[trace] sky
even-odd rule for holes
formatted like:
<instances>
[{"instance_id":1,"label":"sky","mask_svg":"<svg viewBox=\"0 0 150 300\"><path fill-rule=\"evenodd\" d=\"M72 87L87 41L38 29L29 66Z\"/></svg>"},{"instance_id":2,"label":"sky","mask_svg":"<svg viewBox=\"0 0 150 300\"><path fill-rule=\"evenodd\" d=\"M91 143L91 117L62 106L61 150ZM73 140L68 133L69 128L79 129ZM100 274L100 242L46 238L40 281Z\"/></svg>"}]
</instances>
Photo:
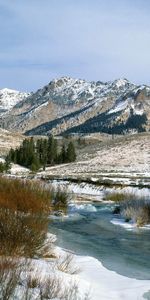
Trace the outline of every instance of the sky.
<instances>
[{"instance_id":1,"label":"sky","mask_svg":"<svg viewBox=\"0 0 150 300\"><path fill-rule=\"evenodd\" d=\"M0 0L0 89L5 87L25 91L35 91L49 82L54 78L65 76L84 79L90 81L100 80L101 81L108 81L120 78L126 78L134 83L150 85L150 0L33 0Z\"/></svg>"}]
</instances>

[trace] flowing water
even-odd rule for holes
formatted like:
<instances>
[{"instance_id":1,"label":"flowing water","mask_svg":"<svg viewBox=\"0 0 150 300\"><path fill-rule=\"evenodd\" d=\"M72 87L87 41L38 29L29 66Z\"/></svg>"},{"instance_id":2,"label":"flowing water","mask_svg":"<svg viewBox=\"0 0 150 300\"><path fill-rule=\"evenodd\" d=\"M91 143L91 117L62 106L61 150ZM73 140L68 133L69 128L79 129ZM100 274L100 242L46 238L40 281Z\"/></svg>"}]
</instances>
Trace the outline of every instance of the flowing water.
<instances>
[{"instance_id":1,"label":"flowing water","mask_svg":"<svg viewBox=\"0 0 150 300\"><path fill-rule=\"evenodd\" d=\"M112 212L113 208L112 204L103 204L87 205L88 206L81 205L77 207L70 207L69 217L55 219L50 223L49 228L50 232L55 233L58 239L56 244L62 247L74 251L76 254L92 256L101 261L106 268L115 271L120 274L126 276L139 279L150 279L150 230L146 229L138 229L128 230L118 225L111 224L111 221L113 217Z\"/></svg>"}]
</instances>

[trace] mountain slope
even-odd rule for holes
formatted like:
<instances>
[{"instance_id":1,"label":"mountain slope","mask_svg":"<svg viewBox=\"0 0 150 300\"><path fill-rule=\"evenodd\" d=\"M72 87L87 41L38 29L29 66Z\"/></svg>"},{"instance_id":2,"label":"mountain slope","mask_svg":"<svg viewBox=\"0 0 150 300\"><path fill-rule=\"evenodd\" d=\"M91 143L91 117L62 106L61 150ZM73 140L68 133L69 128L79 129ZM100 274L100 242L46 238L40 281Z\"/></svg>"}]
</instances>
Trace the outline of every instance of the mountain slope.
<instances>
[{"instance_id":1,"label":"mountain slope","mask_svg":"<svg viewBox=\"0 0 150 300\"><path fill-rule=\"evenodd\" d=\"M103 184L107 184L107 186L118 184L120 188L124 185L139 185L140 187L146 185L150 186L150 150L150 131L149 133L145 133L118 137L106 139L106 140L102 138L98 141L94 140L89 144L78 149L77 157L77 161L73 163L49 167L45 170L38 174L42 176L42 177L47 176L47 178L56 178L76 180L77 182L82 181L95 182Z\"/></svg>"},{"instance_id":2,"label":"mountain slope","mask_svg":"<svg viewBox=\"0 0 150 300\"><path fill-rule=\"evenodd\" d=\"M6 155L11 148L15 148L19 147L22 142L24 138L24 136L18 133L11 132L0 128L0 155Z\"/></svg>"},{"instance_id":3,"label":"mountain slope","mask_svg":"<svg viewBox=\"0 0 150 300\"><path fill-rule=\"evenodd\" d=\"M25 133L28 135L53 133L53 134L86 132L95 132L99 131L109 133L122 133L130 131L141 131L150 129L150 88L147 86L137 86L131 83L126 79L121 79L110 82L86 82L85 80L73 79L69 77L61 77L63 78L53 80L47 85L33 94L25 98L17 104L7 113L1 117L1 123L4 127Z\"/></svg>"}]
</instances>

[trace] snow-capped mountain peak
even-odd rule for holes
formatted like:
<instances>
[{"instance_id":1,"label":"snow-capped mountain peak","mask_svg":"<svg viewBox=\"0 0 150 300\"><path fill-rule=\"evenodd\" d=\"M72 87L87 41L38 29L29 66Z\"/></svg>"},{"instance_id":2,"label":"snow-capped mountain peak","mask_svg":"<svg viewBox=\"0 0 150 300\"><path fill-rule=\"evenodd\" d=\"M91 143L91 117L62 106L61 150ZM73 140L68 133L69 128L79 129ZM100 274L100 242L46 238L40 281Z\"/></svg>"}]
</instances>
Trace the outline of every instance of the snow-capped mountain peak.
<instances>
[{"instance_id":1,"label":"snow-capped mountain peak","mask_svg":"<svg viewBox=\"0 0 150 300\"><path fill-rule=\"evenodd\" d=\"M87 81L82 79L78 79L65 76L51 81L45 86L34 93L29 95L16 91L5 89L0 91L0 103L4 110L9 110L8 114L4 114L2 119L3 125L14 129L29 134L50 134L48 133L60 134L63 132L86 132L100 131L108 133L121 133L134 128L138 130L148 130L149 126L150 106L149 107L150 93L150 88L143 85L139 86L132 83L126 79L122 78L112 81L107 82L95 81Z\"/></svg>"},{"instance_id":2,"label":"snow-capped mountain peak","mask_svg":"<svg viewBox=\"0 0 150 300\"><path fill-rule=\"evenodd\" d=\"M123 79L122 78L118 79L113 82L116 86L117 87L119 88L130 84L130 83L127 79Z\"/></svg>"},{"instance_id":3,"label":"snow-capped mountain peak","mask_svg":"<svg viewBox=\"0 0 150 300\"><path fill-rule=\"evenodd\" d=\"M9 110L19 102L21 101L30 95L29 93L25 93L10 89L6 88L4 88L0 90L0 111L7 111Z\"/></svg>"}]
</instances>

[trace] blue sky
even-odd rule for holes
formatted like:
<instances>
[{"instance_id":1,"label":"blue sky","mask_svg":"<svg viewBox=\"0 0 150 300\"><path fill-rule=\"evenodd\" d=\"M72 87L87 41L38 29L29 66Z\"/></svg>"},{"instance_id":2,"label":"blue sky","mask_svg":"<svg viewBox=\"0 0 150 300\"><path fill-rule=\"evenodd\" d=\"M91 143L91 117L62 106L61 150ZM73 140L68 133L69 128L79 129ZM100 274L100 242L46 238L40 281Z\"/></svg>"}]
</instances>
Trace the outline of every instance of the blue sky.
<instances>
[{"instance_id":1,"label":"blue sky","mask_svg":"<svg viewBox=\"0 0 150 300\"><path fill-rule=\"evenodd\" d=\"M150 0L54 0L0 0L0 88L7 87L27 91L35 90L49 82L52 78L63 76L68 76L90 80L96 80L107 81L119 78L127 78L133 82L138 84L143 83L150 85Z\"/></svg>"}]
</instances>

